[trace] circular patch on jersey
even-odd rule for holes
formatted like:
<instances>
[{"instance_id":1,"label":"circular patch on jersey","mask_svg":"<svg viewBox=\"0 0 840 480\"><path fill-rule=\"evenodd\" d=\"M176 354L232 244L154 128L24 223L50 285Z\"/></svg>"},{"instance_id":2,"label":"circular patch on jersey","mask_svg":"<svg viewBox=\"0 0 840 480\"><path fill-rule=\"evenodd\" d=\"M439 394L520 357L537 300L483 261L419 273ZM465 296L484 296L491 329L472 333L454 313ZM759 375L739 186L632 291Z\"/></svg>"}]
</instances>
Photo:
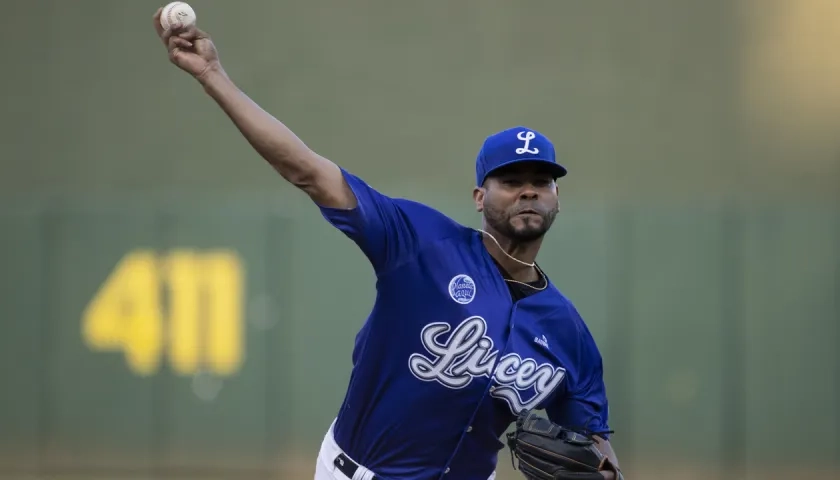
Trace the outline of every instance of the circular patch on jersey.
<instances>
[{"instance_id":1,"label":"circular patch on jersey","mask_svg":"<svg viewBox=\"0 0 840 480\"><path fill-rule=\"evenodd\" d=\"M472 278L465 274L459 274L452 278L449 283L448 290L451 298L456 302L460 304L468 304L473 301L476 293L476 285Z\"/></svg>"}]
</instances>

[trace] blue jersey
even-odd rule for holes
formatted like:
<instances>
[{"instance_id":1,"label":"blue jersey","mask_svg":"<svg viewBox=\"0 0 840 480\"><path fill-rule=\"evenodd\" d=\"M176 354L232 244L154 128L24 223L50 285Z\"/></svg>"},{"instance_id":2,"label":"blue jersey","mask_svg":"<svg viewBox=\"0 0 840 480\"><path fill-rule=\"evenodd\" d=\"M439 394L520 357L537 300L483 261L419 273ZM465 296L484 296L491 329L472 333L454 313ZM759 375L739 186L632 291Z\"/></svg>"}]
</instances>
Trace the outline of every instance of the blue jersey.
<instances>
[{"instance_id":1,"label":"blue jersey","mask_svg":"<svg viewBox=\"0 0 840 480\"><path fill-rule=\"evenodd\" d=\"M459 224L438 211L419 203L385 196L345 170L343 174L359 203L354 209L320 208L325 218L358 245L375 270L377 295L372 312L357 335L352 357L353 367L346 395L338 413L334 429L335 442L352 458L385 479L429 480L433 479L486 480L495 470L502 435L522 409L542 409L558 424L608 431L608 411L600 354L591 334L571 302L550 282L544 290L515 301L496 263L485 248L480 231Z\"/></svg>"}]
</instances>

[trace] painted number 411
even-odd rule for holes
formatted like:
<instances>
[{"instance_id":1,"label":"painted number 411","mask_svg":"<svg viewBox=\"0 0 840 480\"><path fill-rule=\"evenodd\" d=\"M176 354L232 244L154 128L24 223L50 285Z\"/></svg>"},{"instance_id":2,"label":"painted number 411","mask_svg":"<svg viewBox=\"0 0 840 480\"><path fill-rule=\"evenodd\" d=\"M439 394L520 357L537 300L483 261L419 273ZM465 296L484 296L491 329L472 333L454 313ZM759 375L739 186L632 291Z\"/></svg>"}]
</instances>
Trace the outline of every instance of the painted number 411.
<instances>
[{"instance_id":1,"label":"painted number 411","mask_svg":"<svg viewBox=\"0 0 840 480\"><path fill-rule=\"evenodd\" d=\"M175 250L163 255L150 250L135 250L123 257L87 305L82 318L82 337L88 347L95 351L122 351L131 372L144 377L159 372L163 358L167 358L174 374L190 375L202 372L223 376L233 375L241 367L244 345L243 312L244 276L241 261L235 253L227 250L200 251L190 250Z\"/></svg>"}]
</instances>

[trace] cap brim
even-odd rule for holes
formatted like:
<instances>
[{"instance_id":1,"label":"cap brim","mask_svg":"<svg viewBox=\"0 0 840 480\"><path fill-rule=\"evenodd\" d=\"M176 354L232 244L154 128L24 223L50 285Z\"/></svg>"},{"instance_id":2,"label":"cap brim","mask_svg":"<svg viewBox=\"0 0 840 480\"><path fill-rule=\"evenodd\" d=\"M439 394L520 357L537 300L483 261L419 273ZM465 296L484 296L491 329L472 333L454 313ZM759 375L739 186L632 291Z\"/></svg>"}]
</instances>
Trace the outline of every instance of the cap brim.
<instances>
[{"instance_id":1,"label":"cap brim","mask_svg":"<svg viewBox=\"0 0 840 480\"><path fill-rule=\"evenodd\" d=\"M503 163L485 173L485 179L504 168L519 164L537 164L546 169L555 179L563 177L568 173L566 168L561 165L551 161L539 158L519 158L521 159L516 159Z\"/></svg>"}]
</instances>

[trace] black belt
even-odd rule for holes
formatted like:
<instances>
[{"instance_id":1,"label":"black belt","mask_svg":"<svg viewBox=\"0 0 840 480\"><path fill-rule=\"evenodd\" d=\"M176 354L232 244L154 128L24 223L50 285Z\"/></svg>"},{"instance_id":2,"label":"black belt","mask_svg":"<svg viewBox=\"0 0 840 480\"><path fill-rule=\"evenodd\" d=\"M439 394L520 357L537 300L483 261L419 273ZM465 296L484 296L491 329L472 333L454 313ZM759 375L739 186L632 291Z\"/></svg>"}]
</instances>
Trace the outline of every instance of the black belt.
<instances>
[{"instance_id":1,"label":"black belt","mask_svg":"<svg viewBox=\"0 0 840 480\"><path fill-rule=\"evenodd\" d=\"M352 480L357 470L361 467L353 461L343 453L341 453L335 458L333 462L337 469L350 479ZM370 480L381 480L380 478L374 475Z\"/></svg>"}]
</instances>

